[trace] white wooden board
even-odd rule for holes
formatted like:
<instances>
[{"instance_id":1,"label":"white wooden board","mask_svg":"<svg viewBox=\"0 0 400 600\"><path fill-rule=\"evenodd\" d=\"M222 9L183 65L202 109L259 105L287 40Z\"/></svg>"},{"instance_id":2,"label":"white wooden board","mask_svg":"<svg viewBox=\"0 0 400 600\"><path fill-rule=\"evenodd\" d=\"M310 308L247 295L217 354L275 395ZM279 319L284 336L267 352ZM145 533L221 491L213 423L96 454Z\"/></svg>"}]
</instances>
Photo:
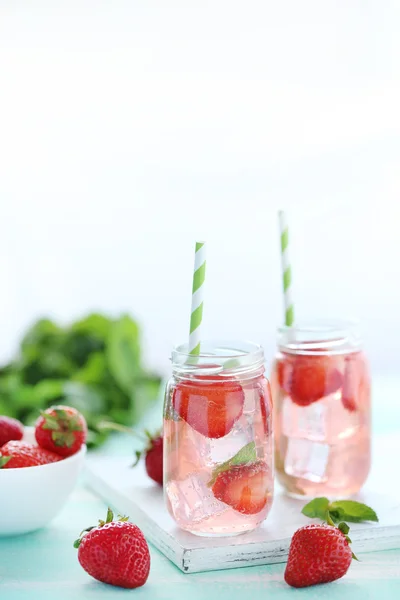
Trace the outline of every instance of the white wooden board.
<instances>
[{"instance_id":1,"label":"white wooden board","mask_svg":"<svg viewBox=\"0 0 400 600\"><path fill-rule=\"evenodd\" d=\"M278 489L271 512L264 524L255 531L234 537L218 538L199 537L178 529L164 506L162 490L148 479L142 467L131 468L132 460L131 456L125 458L90 458L86 470L87 484L108 503L122 514L127 514L143 531L149 541L153 544L184 572L189 573L282 562L286 560L291 537L297 528L312 521L300 514L304 501L288 498ZM356 554L370 551L400 548L400 487L397 481L397 458L400 452L400 444L396 436L378 439L375 444L374 465L367 485L358 498L374 508L380 519L379 524L352 524L350 535L353 542L352 548Z\"/></svg>"}]
</instances>

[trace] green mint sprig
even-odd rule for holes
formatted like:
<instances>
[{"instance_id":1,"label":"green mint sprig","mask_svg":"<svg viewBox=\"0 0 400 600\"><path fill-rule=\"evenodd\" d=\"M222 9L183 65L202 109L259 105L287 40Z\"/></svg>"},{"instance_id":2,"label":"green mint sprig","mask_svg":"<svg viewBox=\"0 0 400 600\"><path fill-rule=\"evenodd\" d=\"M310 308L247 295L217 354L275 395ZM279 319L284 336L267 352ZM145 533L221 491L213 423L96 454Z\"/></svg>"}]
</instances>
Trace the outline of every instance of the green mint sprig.
<instances>
[{"instance_id":1,"label":"green mint sprig","mask_svg":"<svg viewBox=\"0 0 400 600\"><path fill-rule=\"evenodd\" d=\"M379 521L377 514L373 509L365 504L352 500L341 500L330 502L328 498L324 497L319 497L311 501L304 506L301 512L306 516L312 518L318 518L324 521L336 523L343 521L347 521L355 523L368 521L375 522Z\"/></svg>"}]
</instances>

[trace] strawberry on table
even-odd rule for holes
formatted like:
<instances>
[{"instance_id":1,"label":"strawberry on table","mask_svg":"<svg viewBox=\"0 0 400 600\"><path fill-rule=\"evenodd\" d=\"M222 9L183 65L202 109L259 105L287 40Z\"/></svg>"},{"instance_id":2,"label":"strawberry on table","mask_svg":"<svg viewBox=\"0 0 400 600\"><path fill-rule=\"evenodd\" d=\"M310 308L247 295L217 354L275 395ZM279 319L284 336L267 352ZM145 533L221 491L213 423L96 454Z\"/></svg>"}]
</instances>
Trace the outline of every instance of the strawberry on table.
<instances>
[{"instance_id":1,"label":"strawberry on table","mask_svg":"<svg viewBox=\"0 0 400 600\"><path fill-rule=\"evenodd\" d=\"M288 560L284 576L286 583L293 587L300 588L333 581L343 577L348 570L353 556L347 535L349 528L345 523L341 523L338 528L333 526L312 524L300 528L293 536L290 546Z\"/></svg>"},{"instance_id":2,"label":"strawberry on table","mask_svg":"<svg viewBox=\"0 0 400 600\"><path fill-rule=\"evenodd\" d=\"M99 526L89 528L82 533L80 538L74 542L74 547L78 548L78 560L85 571L94 578L104 583L124 588L136 588L144 585L148 578L150 567L150 555L147 543L140 529L128 521L128 517L120 517L118 521L114 521L112 511L108 509L106 521L99 521Z\"/></svg>"},{"instance_id":3,"label":"strawberry on table","mask_svg":"<svg viewBox=\"0 0 400 600\"><path fill-rule=\"evenodd\" d=\"M163 484L163 436L159 434L152 436L147 430L145 433L148 439L147 445L142 452L138 451L136 453L136 460L134 467L144 453L145 456L145 466L147 474L152 480L162 486Z\"/></svg>"},{"instance_id":4,"label":"strawberry on table","mask_svg":"<svg viewBox=\"0 0 400 600\"><path fill-rule=\"evenodd\" d=\"M244 393L241 385L234 381L226 381L204 380L205 381L179 382L174 391L172 401L173 407L177 414L189 424L195 430L207 437L215 439L223 437L231 431L235 423L242 415L244 403Z\"/></svg>"},{"instance_id":5,"label":"strawberry on table","mask_svg":"<svg viewBox=\"0 0 400 600\"><path fill-rule=\"evenodd\" d=\"M294 361L292 374L291 378L290 393L293 402L301 406L307 406L323 397L333 393L342 387L343 377L341 372L336 366L335 362L330 358L314 356L298 356Z\"/></svg>"},{"instance_id":6,"label":"strawberry on table","mask_svg":"<svg viewBox=\"0 0 400 600\"><path fill-rule=\"evenodd\" d=\"M17 441L13 440L2 446L0 450L0 468L7 469L31 467L43 465L59 461L62 458L57 454L47 450L22 441Z\"/></svg>"},{"instance_id":7,"label":"strawberry on table","mask_svg":"<svg viewBox=\"0 0 400 600\"><path fill-rule=\"evenodd\" d=\"M22 423L16 419L6 416L0 416L0 447L12 440L21 440L24 433L24 429Z\"/></svg>"},{"instance_id":8,"label":"strawberry on table","mask_svg":"<svg viewBox=\"0 0 400 600\"><path fill-rule=\"evenodd\" d=\"M258 461L259 462L242 465L235 465L225 471L218 474L215 481L212 486L212 490L215 497L222 502L227 504L242 514L254 514L258 513L266 506L269 494L268 485L270 478L268 467L264 462Z\"/></svg>"},{"instance_id":9,"label":"strawberry on table","mask_svg":"<svg viewBox=\"0 0 400 600\"><path fill-rule=\"evenodd\" d=\"M54 406L42 412L35 425L35 436L37 442L41 447L56 453L64 457L70 456L78 452L86 440L87 432L87 426L84 418L75 408L59 405L61 406Z\"/></svg>"}]
</instances>

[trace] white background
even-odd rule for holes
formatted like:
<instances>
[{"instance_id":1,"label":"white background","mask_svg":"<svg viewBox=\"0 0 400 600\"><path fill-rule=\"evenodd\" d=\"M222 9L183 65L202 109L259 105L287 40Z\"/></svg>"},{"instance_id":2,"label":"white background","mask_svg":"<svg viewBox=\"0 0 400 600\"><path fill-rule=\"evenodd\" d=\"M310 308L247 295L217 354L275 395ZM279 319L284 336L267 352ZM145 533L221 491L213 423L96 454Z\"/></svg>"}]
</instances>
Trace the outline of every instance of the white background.
<instances>
[{"instance_id":1,"label":"white background","mask_svg":"<svg viewBox=\"0 0 400 600\"><path fill-rule=\"evenodd\" d=\"M283 315L276 211L280 206L289 210L296 318L358 316L363 322L366 345L374 373L396 373L400 333L400 234L400 3L396 0L249 0L238 2L231 0L67 0L36 1L0 0L0 271L1 359L12 354L25 327L41 314L67 321L91 310L134 313L143 325L148 363L166 373L171 346L186 339L189 319L194 239L208 241L208 266L204 321L205 337L246 338L263 343L269 360L274 351L274 332Z\"/></svg>"}]
</instances>

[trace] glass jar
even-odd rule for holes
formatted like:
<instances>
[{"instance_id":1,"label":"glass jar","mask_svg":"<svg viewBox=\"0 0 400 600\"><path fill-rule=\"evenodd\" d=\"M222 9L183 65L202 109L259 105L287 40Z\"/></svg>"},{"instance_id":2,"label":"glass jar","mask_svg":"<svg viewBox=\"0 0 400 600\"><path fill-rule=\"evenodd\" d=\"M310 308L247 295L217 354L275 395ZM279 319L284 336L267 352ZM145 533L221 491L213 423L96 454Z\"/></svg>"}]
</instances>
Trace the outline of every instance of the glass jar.
<instances>
[{"instance_id":1,"label":"glass jar","mask_svg":"<svg viewBox=\"0 0 400 600\"><path fill-rule=\"evenodd\" d=\"M275 465L278 479L290 495L305 497L326 496L330 498L350 496L358 491L367 479L370 467L370 445L371 439L370 416L370 380L367 362L361 348L361 340L355 325L349 322L318 322L306 327L284 327L278 331L278 352L271 379L274 407L275 447Z\"/></svg>"},{"instance_id":2,"label":"glass jar","mask_svg":"<svg viewBox=\"0 0 400 600\"><path fill-rule=\"evenodd\" d=\"M189 356L186 344L175 348L172 353L172 377L166 385L164 412L164 490L167 507L178 526L197 535L218 536L237 534L254 529L266 518L272 504L273 488L272 404L269 384L264 375L264 353L261 347L247 342L227 343L203 342L200 356Z\"/></svg>"}]
</instances>

